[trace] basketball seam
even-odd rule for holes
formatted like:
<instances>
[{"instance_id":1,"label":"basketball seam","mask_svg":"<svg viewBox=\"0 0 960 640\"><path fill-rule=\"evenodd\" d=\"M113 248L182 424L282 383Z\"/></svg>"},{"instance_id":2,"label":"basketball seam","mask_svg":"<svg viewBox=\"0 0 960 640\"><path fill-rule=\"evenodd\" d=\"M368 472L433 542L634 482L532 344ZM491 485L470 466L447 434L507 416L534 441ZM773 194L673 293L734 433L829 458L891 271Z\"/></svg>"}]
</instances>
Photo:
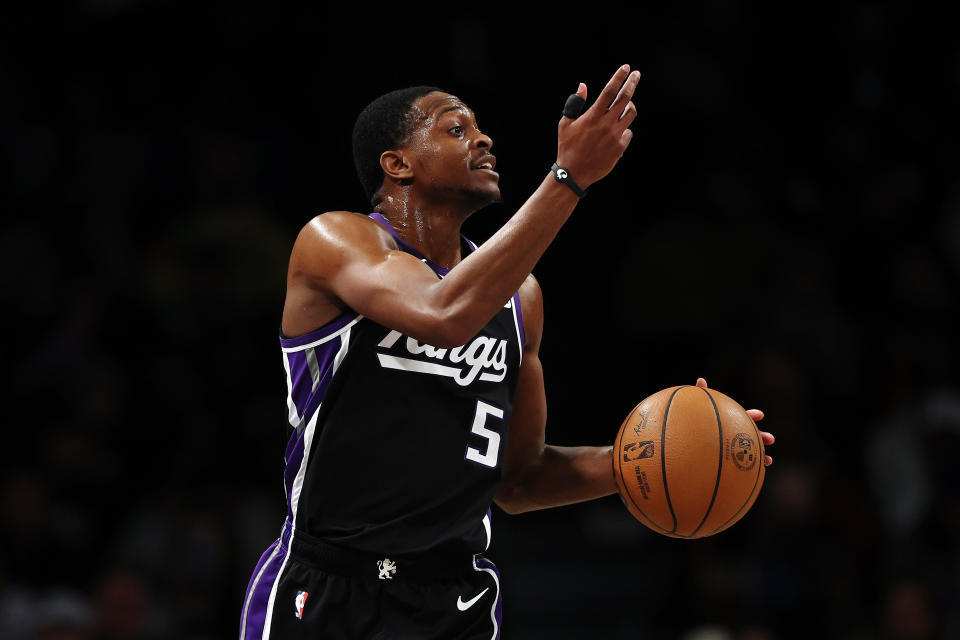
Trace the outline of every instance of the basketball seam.
<instances>
[{"instance_id":1,"label":"basketball seam","mask_svg":"<svg viewBox=\"0 0 960 640\"><path fill-rule=\"evenodd\" d=\"M754 495L759 481L760 475L763 470L763 457L762 440L760 439L759 432L754 421L754 427L760 447L760 457L758 467L758 471L756 476L754 485L746 500L740 508L726 521L712 531L710 535L712 535L722 530L730 523L735 520L740 513L750 502Z\"/></svg>"},{"instance_id":2,"label":"basketball seam","mask_svg":"<svg viewBox=\"0 0 960 640\"><path fill-rule=\"evenodd\" d=\"M711 401L717 418L718 429L719 449L718 470L715 485L709 506L701 522L689 535L693 537L705 523L714 505L722 475L723 451L724 447L722 422L717 405L709 391L704 388L703 390Z\"/></svg>"},{"instance_id":3,"label":"basketball seam","mask_svg":"<svg viewBox=\"0 0 960 640\"><path fill-rule=\"evenodd\" d=\"M654 527L665 533L670 533L651 519L640 507L634 499L632 493L627 489L626 480L623 480L622 465L622 458L621 449L623 434L622 430L618 437L616 447L614 454L616 456L618 473L619 478L623 481L624 487L624 491L631 502L640 514ZM620 492L620 483L618 483L618 492ZM623 493L621 493L621 498L623 497ZM661 446L662 449L662 441Z\"/></svg>"},{"instance_id":4,"label":"basketball seam","mask_svg":"<svg viewBox=\"0 0 960 640\"><path fill-rule=\"evenodd\" d=\"M759 479L759 472L751 491L746 500L740 508L727 520L711 532L710 536L721 531L737 518L740 513L750 502L756 490L757 482Z\"/></svg>"},{"instance_id":5,"label":"basketball seam","mask_svg":"<svg viewBox=\"0 0 960 640\"><path fill-rule=\"evenodd\" d=\"M665 436L669 411L673 399L680 390L689 386L688 384L677 388L671 395L665 408L661 433L661 445L660 450L663 484L665 496L670 513L673 520L673 529L668 532L675 535L678 527L678 522L672 506L669 494L665 461Z\"/></svg>"}]
</instances>

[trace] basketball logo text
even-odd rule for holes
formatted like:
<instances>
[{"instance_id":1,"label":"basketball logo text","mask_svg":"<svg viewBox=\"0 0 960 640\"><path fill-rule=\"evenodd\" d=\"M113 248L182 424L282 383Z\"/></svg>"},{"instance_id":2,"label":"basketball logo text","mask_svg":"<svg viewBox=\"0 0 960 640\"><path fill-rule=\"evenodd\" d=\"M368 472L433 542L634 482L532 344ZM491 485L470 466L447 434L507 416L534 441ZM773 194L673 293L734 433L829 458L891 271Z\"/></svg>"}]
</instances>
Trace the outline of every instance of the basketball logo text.
<instances>
[{"instance_id":1,"label":"basketball logo text","mask_svg":"<svg viewBox=\"0 0 960 640\"><path fill-rule=\"evenodd\" d=\"M635 468L637 484L641 492L642 497L644 500L648 499L648 495L650 492L650 488L645 471L641 471L639 466Z\"/></svg>"},{"instance_id":2,"label":"basketball logo text","mask_svg":"<svg viewBox=\"0 0 960 640\"><path fill-rule=\"evenodd\" d=\"M736 467L743 471L748 471L754 467L756 463L758 455L757 448L753 439L748 434L742 433L737 433L727 444L727 458L732 460Z\"/></svg>"}]
</instances>

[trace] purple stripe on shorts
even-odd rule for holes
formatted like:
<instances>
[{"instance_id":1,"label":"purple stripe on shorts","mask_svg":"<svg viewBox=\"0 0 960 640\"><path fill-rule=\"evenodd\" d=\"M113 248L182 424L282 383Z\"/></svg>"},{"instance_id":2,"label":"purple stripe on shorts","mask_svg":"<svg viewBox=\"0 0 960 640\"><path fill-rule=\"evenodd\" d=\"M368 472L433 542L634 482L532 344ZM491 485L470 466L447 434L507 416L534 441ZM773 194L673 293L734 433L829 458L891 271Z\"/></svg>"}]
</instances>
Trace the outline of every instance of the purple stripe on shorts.
<instances>
[{"instance_id":1,"label":"purple stripe on shorts","mask_svg":"<svg viewBox=\"0 0 960 640\"><path fill-rule=\"evenodd\" d=\"M491 569L496 573L498 582L501 586L498 590L497 598L497 602L495 610L495 616L497 623L497 640L500 640L502 629L502 578L498 569L494 563L483 556L478 554L475 558L477 567L484 569Z\"/></svg>"},{"instance_id":2,"label":"purple stripe on shorts","mask_svg":"<svg viewBox=\"0 0 960 640\"><path fill-rule=\"evenodd\" d=\"M253 573L245 595L241 621L241 640L261 640L266 620L269 598L286 556L290 537L290 523L286 521L280 538L272 543L261 557Z\"/></svg>"}]
</instances>

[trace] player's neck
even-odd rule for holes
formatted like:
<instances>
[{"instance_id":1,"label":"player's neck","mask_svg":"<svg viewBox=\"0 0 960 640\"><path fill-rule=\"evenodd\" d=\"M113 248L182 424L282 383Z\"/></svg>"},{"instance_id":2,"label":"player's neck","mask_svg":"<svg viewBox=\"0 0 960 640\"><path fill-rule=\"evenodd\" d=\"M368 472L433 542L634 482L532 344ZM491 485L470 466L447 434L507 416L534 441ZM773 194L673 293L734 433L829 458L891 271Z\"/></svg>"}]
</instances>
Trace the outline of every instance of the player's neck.
<instances>
[{"instance_id":1,"label":"player's neck","mask_svg":"<svg viewBox=\"0 0 960 640\"><path fill-rule=\"evenodd\" d=\"M460 236L463 222L471 214L454 205L439 206L435 203L427 204L387 196L376 208L389 222L400 237L437 265L446 268L453 268L462 258Z\"/></svg>"}]
</instances>

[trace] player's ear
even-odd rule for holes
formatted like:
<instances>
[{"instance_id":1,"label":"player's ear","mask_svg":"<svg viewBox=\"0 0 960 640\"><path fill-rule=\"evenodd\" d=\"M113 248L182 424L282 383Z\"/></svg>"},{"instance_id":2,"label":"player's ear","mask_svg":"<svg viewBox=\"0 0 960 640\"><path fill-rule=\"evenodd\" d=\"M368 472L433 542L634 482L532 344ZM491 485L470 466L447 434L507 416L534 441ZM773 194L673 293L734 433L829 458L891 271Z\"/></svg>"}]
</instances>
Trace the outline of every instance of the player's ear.
<instances>
[{"instance_id":1,"label":"player's ear","mask_svg":"<svg viewBox=\"0 0 960 640\"><path fill-rule=\"evenodd\" d=\"M380 157L380 165L385 176L398 180L408 180L414 177L414 172L410 162L403 150L389 150L382 153Z\"/></svg>"}]
</instances>

